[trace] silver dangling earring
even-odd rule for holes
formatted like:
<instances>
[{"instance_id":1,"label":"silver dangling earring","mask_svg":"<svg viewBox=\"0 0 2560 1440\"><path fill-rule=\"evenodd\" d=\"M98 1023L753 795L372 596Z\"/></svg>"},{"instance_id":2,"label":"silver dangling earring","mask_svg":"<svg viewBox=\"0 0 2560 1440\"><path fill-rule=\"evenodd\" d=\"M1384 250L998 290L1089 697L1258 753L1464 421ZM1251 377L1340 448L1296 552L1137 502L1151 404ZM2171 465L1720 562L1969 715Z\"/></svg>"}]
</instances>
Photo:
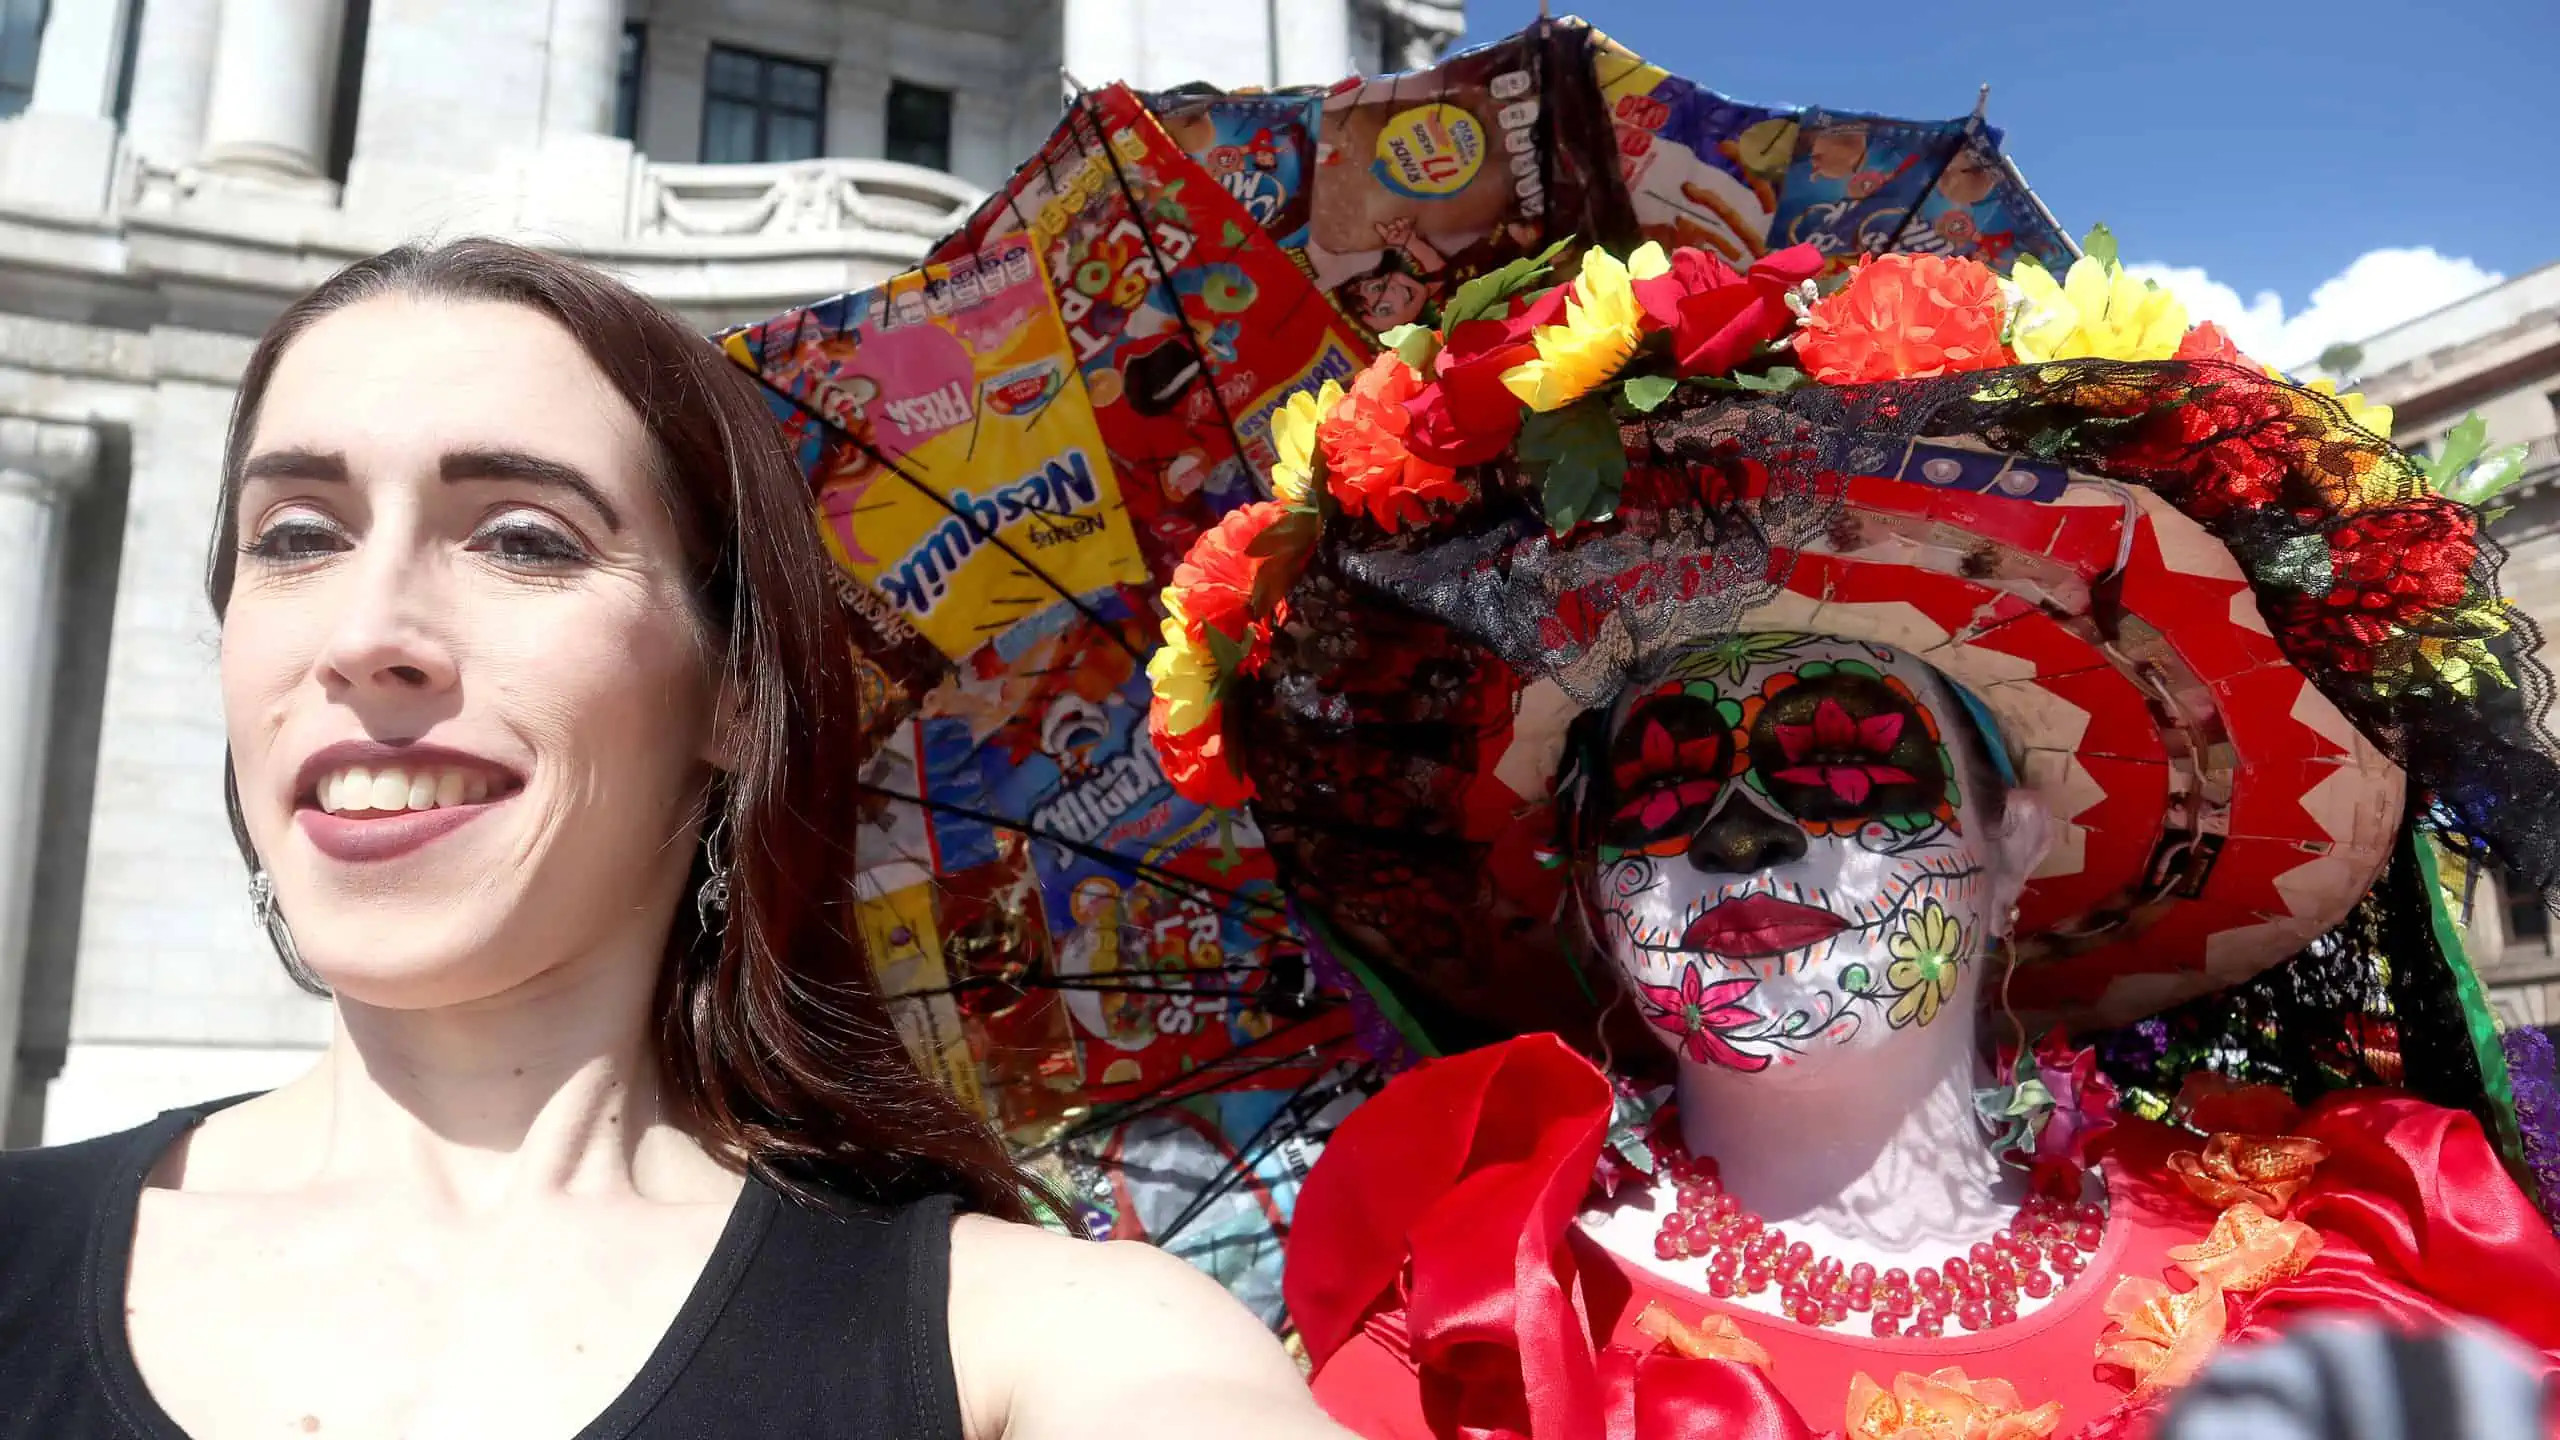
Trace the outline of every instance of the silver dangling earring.
<instances>
[{"instance_id":1,"label":"silver dangling earring","mask_svg":"<svg viewBox=\"0 0 2560 1440\"><path fill-rule=\"evenodd\" d=\"M333 992L303 961L288 926L276 902L274 882L269 872L261 866L252 870L249 885L252 915L274 948L289 977L297 987L312 995L328 998Z\"/></svg>"},{"instance_id":2,"label":"silver dangling earring","mask_svg":"<svg viewBox=\"0 0 2560 1440\"><path fill-rule=\"evenodd\" d=\"M725 923L730 897L730 870L727 854L728 817L725 809L704 842L707 877L696 893L697 915L701 930L708 935L716 935Z\"/></svg>"}]
</instances>

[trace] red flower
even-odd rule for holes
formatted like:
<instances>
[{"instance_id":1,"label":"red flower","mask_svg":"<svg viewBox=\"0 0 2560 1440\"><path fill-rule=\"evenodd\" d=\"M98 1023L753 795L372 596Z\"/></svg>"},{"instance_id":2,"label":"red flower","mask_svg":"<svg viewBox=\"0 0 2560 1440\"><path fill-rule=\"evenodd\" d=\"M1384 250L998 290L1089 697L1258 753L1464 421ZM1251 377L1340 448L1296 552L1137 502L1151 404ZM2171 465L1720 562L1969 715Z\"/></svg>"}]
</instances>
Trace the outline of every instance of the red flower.
<instances>
[{"instance_id":1,"label":"red flower","mask_svg":"<svg viewBox=\"0 0 2560 1440\"><path fill-rule=\"evenodd\" d=\"M1222 709L1212 720L1178 735L1163 729L1164 707L1153 706L1149 718L1149 735L1166 779L1184 798L1211 808L1237 810L1256 797L1257 792L1251 780L1239 772L1225 734L1227 717Z\"/></svg>"},{"instance_id":2,"label":"red flower","mask_svg":"<svg viewBox=\"0 0 2560 1440\"><path fill-rule=\"evenodd\" d=\"M2314 602L2309 596L2284 609L2284 615L2322 643L2351 655L2370 652L2432 614L2459 606L2470 589L2470 572L2478 556L2476 521L2470 511L2454 502L2428 498L2362 514L2330 534L2331 588Z\"/></svg>"},{"instance_id":3,"label":"red flower","mask_svg":"<svg viewBox=\"0 0 2560 1440\"><path fill-rule=\"evenodd\" d=\"M2193 327L2182 340L2173 358L2182 361L2218 361L2243 367L2255 371L2259 368L2237 349L2226 334L2216 323L2208 321Z\"/></svg>"},{"instance_id":4,"label":"red flower","mask_svg":"<svg viewBox=\"0 0 2560 1440\"><path fill-rule=\"evenodd\" d=\"M2129 478L2144 478L2177 502L2192 517L2208 523L2234 510L2253 509L2278 503L2304 443L2296 434L2294 409L2273 382L2249 379L2198 385L2179 398L2153 409L2135 437L2108 456L2109 467ZM2145 401L2167 397L2145 394Z\"/></svg>"},{"instance_id":5,"label":"red flower","mask_svg":"<svg viewBox=\"0 0 2560 1440\"><path fill-rule=\"evenodd\" d=\"M1827 384L1856 384L1944 375L2011 364L2014 358L2000 339L2005 306L1998 282L1989 269L1975 260L1895 253L1861 262L1841 289L1811 306L1794 346L1811 376Z\"/></svg>"},{"instance_id":6,"label":"red flower","mask_svg":"<svg viewBox=\"0 0 2560 1440\"><path fill-rule=\"evenodd\" d=\"M1436 382L1421 389L1405 404L1413 420L1403 439L1411 453L1427 461L1453 467L1487 462L1509 449L1523 419L1524 407L1500 380L1504 372L1537 356L1529 337L1538 323L1552 323L1563 307L1566 289L1558 286L1534 301L1515 300L1507 317L1470 319L1450 329L1433 364Z\"/></svg>"},{"instance_id":7,"label":"red flower","mask_svg":"<svg viewBox=\"0 0 2560 1440\"><path fill-rule=\"evenodd\" d=\"M1726 375L1738 367L1761 346L1783 335L1795 320L1785 298L1791 289L1821 272L1822 258L1812 245L1802 243L1760 258L1743 274L1703 251L1684 249L1673 252L1668 273L1633 283L1635 294L1653 328L1672 331L1674 362L1681 376Z\"/></svg>"},{"instance_id":8,"label":"red flower","mask_svg":"<svg viewBox=\"0 0 2560 1440\"><path fill-rule=\"evenodd\" d=\"M1638 985L1650 1023L1682 1040L1681 1051L1691 1060L1754 1073L1770 1065L1770 1056L1743 1051L1728 1040L1726 1034L1760 1025L1762 1017L1737 1003L1760 983L1755 979L1736 979L1708 986L1703 983L1703 967L1694 961L1684 962L1678 988Z\"/></svg>"},{"instance_id":9,"label":"red flower","mask_svg":"<svg viewBox=\"0 0 2560 1440\"><path fill-rule=\"evenodd\" d=\"M1330 492L1352 510L1364 512L1389 532L1427 521L1426 500L1462 500L1467 493L1448 464L1417 456L1407 447L1407 432L1416 422L1407 405L1423 387L1400 355L1392 351L1380 354L1353 382L1348 391L1316 428Z\"/></svg>"}]
</instances>

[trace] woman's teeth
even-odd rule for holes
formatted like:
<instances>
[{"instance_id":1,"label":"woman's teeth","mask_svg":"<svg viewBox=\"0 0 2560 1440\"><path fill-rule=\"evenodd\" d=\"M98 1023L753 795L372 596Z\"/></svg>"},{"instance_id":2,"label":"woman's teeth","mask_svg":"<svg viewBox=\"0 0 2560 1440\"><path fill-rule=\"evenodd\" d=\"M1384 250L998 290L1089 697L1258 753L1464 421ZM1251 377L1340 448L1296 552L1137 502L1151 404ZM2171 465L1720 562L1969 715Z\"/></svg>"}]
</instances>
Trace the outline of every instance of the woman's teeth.
<instances>
[{"instance_id":1,"label":"woman's teeth","mask_svg":"<svg viewBox=\"0 0 2560 1440\"><path fill-rule=\"evenodd\" d=\"M459 769L409 771L400 769L369 770L361 767L352 767L322 777L317 794L319 807L330 813L357 811L380 813L415 811L477 803L487 799L491 788L487 775Z\"/></svg>"}]
</instances>

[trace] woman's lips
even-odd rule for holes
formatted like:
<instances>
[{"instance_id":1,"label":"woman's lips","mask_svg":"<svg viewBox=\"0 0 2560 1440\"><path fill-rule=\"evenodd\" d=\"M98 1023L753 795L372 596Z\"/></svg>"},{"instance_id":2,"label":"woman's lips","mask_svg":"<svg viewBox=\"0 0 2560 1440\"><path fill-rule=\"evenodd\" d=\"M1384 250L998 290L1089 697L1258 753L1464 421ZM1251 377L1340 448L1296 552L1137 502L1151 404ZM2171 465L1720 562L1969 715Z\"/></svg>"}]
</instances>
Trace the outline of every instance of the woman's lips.
<instances>
[{"instance_id":1,"label":"woman's lips","mask_svg":"<svg viewBox=\"0 0 2560 1440\"><path fill-rule=\"evenodd\" d=\"M1683 948L1738 959L1767 958L1804 948L1846 929L1848 921L1824 909L1782 901L1767 895L1751 895L1714 906L1691 923L1682 937Z\"/></svg>"},{"instance_id":2,"label":"woman's lips","mask_svg":"<svg viewBox=\"0 0 2560 1440\"><path fill-rule=\"evenodd\" d=\"M296 820L315 848L331 859L351 863L384 861L409 854L456 830L504 802L503 798L484 802L416 811L341 815L308 806L296 810Z\"/></svg>"}]
</instances>

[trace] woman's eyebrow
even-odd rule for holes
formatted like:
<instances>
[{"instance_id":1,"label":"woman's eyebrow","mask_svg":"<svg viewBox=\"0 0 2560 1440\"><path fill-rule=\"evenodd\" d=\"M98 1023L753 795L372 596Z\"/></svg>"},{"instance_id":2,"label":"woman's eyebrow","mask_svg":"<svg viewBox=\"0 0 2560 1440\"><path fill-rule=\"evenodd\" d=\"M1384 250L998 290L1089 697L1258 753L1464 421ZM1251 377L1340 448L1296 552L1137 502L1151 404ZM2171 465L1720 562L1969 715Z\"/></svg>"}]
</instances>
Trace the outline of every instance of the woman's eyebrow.
<instances>
[{"instance_id":1,"label":"woman's eyebrow","mask_svg":"<svg viewBox=\"0 0 2560 1440\"><path fill-rule=\"evenodd\" d=\"M438 471L445 481L488 480L514 481L569 490L581 497L601 515L609 529L618 533L623 528L619 513L598 488L581 471L567 463L519 451L503 449L469 449L446 452L441 458Z\"/></svg>"},{"instance_id":2,"label":"woman's eyebrow","mask_svg":"<svg viewBox=\"0 0 2560 1440\"><path fill-rule=\"evenodd\" d=\"M284 449L256 453L242 463L241 480L269 478L345 483L349 475L343 454L300 449Z\"/></svg>"}]
</instances>

